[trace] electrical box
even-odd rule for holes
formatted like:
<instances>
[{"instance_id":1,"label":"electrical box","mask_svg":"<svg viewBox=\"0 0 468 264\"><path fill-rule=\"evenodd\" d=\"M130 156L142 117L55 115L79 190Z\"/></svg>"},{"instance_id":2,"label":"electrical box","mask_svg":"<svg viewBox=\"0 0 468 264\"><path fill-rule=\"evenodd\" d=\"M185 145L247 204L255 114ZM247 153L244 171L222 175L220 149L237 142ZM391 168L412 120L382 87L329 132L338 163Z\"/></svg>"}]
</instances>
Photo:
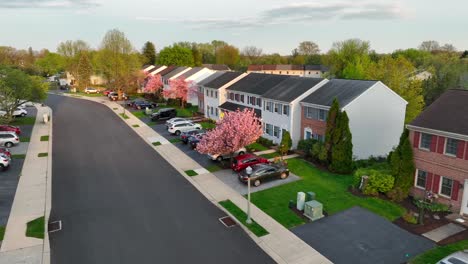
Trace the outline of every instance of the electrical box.
<instances>
[{"instance_id":1,"label":"electrical box","mask_svg":"<svg viewBox=\"0 0 468 264\"><path fill-rule=\"evenodd\" d=\"M296 206L297 210L301 211L304 210L305 197L306 197L305 193L303 192L298 192L297 195L297 202Z\"/></svg>"},{"instance_id":2,"label":"electrical box","mask_svg":"<svg viewBox=\"0 0 468 264\"><path fill-rule=\"evenodd\" d=\"M319 219L323 217L323 205L319 202L315 200L313 200L305 203L304 208L304 215L312 221L314 221Z\"/></svg>"}]
</instances>

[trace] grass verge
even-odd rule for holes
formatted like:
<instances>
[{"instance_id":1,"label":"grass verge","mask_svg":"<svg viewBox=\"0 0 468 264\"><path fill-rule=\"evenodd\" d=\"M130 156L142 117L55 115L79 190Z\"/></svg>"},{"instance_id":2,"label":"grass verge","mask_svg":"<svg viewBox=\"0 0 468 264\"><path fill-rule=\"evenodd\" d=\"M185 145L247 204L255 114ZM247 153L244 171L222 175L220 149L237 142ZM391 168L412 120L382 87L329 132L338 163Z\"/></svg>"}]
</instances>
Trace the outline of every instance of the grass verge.
<instances>
[{"instance_id":1,"label":"grass verge","mask_svg":"<svg viewBox=\"0 0 468 264\"><path fill-rule=\"evenodd\" d=\"M155 146L160 146L161 144L158 140L157 142L153 142L152 145Z\"/></svg>"},{"instance_id":2,"label":"grass verge","mask_svg":"<svg viewBox=\"0 0 468 264\"><path fill-rule=\"evenodd\" d=\"M134 125L131 126L135 128L139 127L139 125L138 124L134 124Z\"/></svg>"},{"instance_id":3,"label":"grass verge","mask_svg":"<svg viewBox=\"0 0 468 264\"><path fill-rule=\"evenodd\" d=\"M45 136L41 136L40 141L49 141L49 136L47 135Z\"/></svg>"},{"instance_id":4,"label":"grass verge","mask_svg":"<svg viewBox=\"0 0 468 264\"><path fill-rule=\"evenodd\" d=\"M223 169L219 166L214 164L212 165L211 165L205 168L210 172L215 172Z\"/></svg>"},{"instance_id":5,"label":"grass verge","mask_svg":"<svg viewBox=\"0 0 468 264\"><path fill-rule=\"evenodd\" d=\"M26 155L27 154L14 154L10 156L14 159L25 159Z\"/></svg>"},{"instance_id":6,"label":"grass verge","mask_svg":"<svg viewBox=\"0 0 468 264\"><path fill-rule=\"evenodd\" d=\"M39 152L38 157L47 157L48 155L48 153L40 153Z\"/></svg>"},{"instance_id":7,"label":"grass verge","mask_svg":"<svg viewBox=\"0 0 468 264\"><path fill-rule=\"evenodd\" d=\"M185 172L188 176L192 177L190 176L195 176L199 174L197 173L193 170L186 170Z\"/></svg>"},{"instance_id":8,"label":"grass verge","mask_svg":"<svg viewBox=\"0 0 468 264\"><path fill-rule=\"evenodd\" d=\"M118 110L118 108L114 107L113 110Z\"/></svg>"},{"instance_id":9,"label":"grass verge","mask_svg":"<svg viewBox=\"0 0 468 264\"><path fill-rule=\"evenodd\" d=\"M120 114L119 114L122 118L127 119L129 119L129 116L123 113L122 113Z\"/></svg>"},{"instance_id":10,"label":"grass verge","mask_svg":"<svg viewBox=\"0 0 468 264\"><path fill-rule=\"evenodd\" d=\"M374 197L358 197L353 195L348 191L348 187L352 184L354 178L350 175L339 175L320 170L307 161L300 159L289 159L288 164L289 170L294 174L303 178L301 180L262 191L258 192L252 194L252 202L258 207L284 226L290 228L304 223L304 221L288 208L288 201L296 199L297 192L301 191L305 192L312 191L316 193L318 201L322 203L326 212L330 215L337 213L355 206L359 206L367 209L391 221L400 217L405 213L405 209L399 205L391 202Z\"/></svg>"},{"instance_id":11,"label":"grass verge","mask_svg":"<svg viewBox=\"0 0 468 264\"><path fill-rule=\"evenodd\" d=\"M245 223L247 218L247 214L244 212L231 201L229 200L225 200L218 203L222 206L228 211L245 226L253 233L258 237L260 237L269 234L267 230L266 230L252 219L252 223L250 224Z\"/></svg>"},{"instance_id":12,"label":"grass verge","mask_svg":"<svg viewBox=\"0 0 468 264\"><path fill-rule=\"evenodd\" d=\"M30 137L20 137L20 142L30 142Z\"/></svg>"},{"instance_id":13,"label":"grass verge","mask_svg":"<svg viewBox=\"0 0 468 264\"><path fill-rule=\"evenodd\" d=\"M4 226L0 226L0 241L3 241L6 227Z\"/></svg>"},{"instance_id":14,"label":"grass verge","mask_svg":"<svg viewBox=\"0 0 468 264\"><path fill-rule=\"evenodd\" d=\"M27 223L27 227L26 234L27 237L33 237L41 239L45 238L44 237L44 231L45 233L44 226L44 217L40 217Z\"/></svg>"},{"instance_id":15,"label":"grass verge","mask_svg":"<svg viewBox=\"0 0 468 264\"><path fill-rule=\"evenodd\" d=\"M181 142L181 139L179 138L173 138L169 139L169 142L173 143L173 144Z\"/></svg>"},{"instance_id":16,"label":"grass verge","mask_svg":"<svg viewBox=\"0 0 468 264\"><path fill-rule=\"evenodd\" d=\"M458 242L451 244L443 246L439 246L424 253L415 257L415 258L411 259L409 263L412 264L419 264L436 263L445 257L455 252L463 250L468 249L468 240L463 240Z\"/></svg>"},{"instance_id":17,"label":"grass verge","mask_svg":"<svg viewBox=\"0 0 468 264\"><path fill-rule=\"evenodd\" d=\"M138 118L141 119L147 116L146 115L143 111L136 111L131 113L133 114L133 115Z\"/></svg>"},{"instance_id":18,"label":"grass verge","mask_svg":"<svg viewBox=\"0 0 468 264\"><path fill-rule=\"evenodd\" d=\"M104 95L100 93L92 93L88 94L83 92L75 92L77 93L72 93L72 96L79 96L94 97L103 97Z\"/></svg>"},{"instance_id":19,"label":"grass verge","mask_svg":"<svg viewBox=\"0 0 468 264\"><path fill-rule=\"evenodd\" d=\"M271 153L259 155L267 159L278 157L280 156L280 153L276 152Z\"/></svg>"},{"instance_id":20,"label":"grass verge","mask_svg":"<svg viewBox=\"0 0 468 264\"><path fill-rule=\"evenodd\" d=\"M12 125L16 126L21 125L34 125L35 123L36 118L34 117L19 117L21 118L16 118L9 124Z\"/></svg>"}]
</instances>

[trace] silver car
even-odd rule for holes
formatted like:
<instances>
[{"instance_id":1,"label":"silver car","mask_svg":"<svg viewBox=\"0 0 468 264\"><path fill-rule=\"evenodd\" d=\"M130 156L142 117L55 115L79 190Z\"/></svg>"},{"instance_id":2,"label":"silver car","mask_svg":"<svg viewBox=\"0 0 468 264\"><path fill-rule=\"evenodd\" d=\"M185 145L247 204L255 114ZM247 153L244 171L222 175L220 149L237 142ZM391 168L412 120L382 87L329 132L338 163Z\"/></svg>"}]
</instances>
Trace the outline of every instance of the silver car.
<instances>
[{"instance_id":1,"label":"silver car","mask_svg":"<svg viewBox=\"0 0 468 264\"><path fill-rule=\"evenodd\" d=\"M14 132L6 131L0 131L0 146L4 146L8 148L9 148L20 143L18 135Z\"/></svg>"},{"instance_id":2,"label":"silver car","mask_svg":"<svg viewBox=\"0 0 468 264\"><path fill-rule=\"evenodd\" d=\"M2 170L6 170L10 165L11 159L10 157L2 153L0 153L0 168L2 168Z\"/></svg>"},{"instance_id":3,"label":"silver car","mask_svg":"<svg viewBox=\"0 0 468 264\"><path fill-rule=\"evenodd\" d=\"M462 250L464 251L459 251L454 253L436 263L438 264L468 264L468 250Z\"/></svg>"},{"instance_id":4,"label":"silver car","mask_svg":"<svg viewBox=\"0 0 468 264\"><path fill-rule=\"evenodd\" d=\"M208 156L211 160L218 161L222 161L222 160L230 158L230 153L226 153L228 154L208 154ZM245 148L241 148L233 153L233 157L234 156L242 155L246 153L246 149Z\"/></svg>"}]
</instances>

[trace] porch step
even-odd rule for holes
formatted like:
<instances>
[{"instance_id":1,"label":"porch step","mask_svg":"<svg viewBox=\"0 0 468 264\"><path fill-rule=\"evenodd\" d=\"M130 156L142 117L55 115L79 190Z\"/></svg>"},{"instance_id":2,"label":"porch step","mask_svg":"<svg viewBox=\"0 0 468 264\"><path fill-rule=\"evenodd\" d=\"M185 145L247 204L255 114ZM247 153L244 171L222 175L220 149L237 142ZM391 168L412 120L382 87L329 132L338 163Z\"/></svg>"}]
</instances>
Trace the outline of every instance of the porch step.
<instances>
[{"instance_id":1,"label":"porch step","mask_svg":"<svg viewBox=\"0 0 468 264\"><path fill-rule=\"evenodd\" d=\"M273 149L269 149L267 150L254 152L255 156L256 155L268 154L273 153L277 151Z\"/></svg>"},{"instance_id":2,"label":"porch step","mask_svg":"<svg viewBox=\"0 0 468 264\"><path fill-rule=\"evenodd\" d=\"M452 223L448 223L450 224L445 225L423 234L422 235L436 242L438 242L444 239L456 234L465 230L466 229L458 225Z\"/></svg>"}]
</instances>

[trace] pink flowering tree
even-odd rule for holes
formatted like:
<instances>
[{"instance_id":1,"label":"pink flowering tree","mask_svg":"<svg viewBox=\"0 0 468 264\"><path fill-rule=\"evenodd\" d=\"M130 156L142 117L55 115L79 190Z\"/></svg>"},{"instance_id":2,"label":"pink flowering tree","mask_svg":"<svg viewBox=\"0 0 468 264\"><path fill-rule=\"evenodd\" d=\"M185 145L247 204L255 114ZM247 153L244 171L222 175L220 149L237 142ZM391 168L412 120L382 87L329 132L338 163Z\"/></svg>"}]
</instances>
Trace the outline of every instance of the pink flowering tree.
<instances>
[{"instance_id":1,"label":"pink flowering tree","mask_svg":"<svg viewBox=\"0 0 468 264\"><path fill-rule=\"evenodd\" d=\"M151 93L156 94L163 86L161 75L157 74L158 75L148 75L147 83L146 84L144 88L144 92L147 93Z\"/></svg>"},{"instance_id":2,"label":"pink flowering tree","mask_svg":"<svg viewBox=\"0 0 468 264\"><path fill-rule=\"evenodd\" d=\"M182 76L181 78L177 78L172 80L169 80L169 88L163 91L164 96L168 98L179 99L181 102L181 108L184 108L187 101L189 95L193 94L195 88L194 87L191 82L187 82Z\"/></svg>"},{"instance_id":3,"label":"pink flowering tree","mask_svg":"<svg viewBox=\"0 0 468 264\"><path fill-rule=\"evenodd\" d=\"M263 134L260 121L252 109L247 109L247 108L242 111L238 110L234 112L226 112L223 118L217 122L217 126L203 137L197 146L196 150L203 154L230 154L232 160L233 153L241 148L253 143Z\"/></svg>"}]
</instances>

